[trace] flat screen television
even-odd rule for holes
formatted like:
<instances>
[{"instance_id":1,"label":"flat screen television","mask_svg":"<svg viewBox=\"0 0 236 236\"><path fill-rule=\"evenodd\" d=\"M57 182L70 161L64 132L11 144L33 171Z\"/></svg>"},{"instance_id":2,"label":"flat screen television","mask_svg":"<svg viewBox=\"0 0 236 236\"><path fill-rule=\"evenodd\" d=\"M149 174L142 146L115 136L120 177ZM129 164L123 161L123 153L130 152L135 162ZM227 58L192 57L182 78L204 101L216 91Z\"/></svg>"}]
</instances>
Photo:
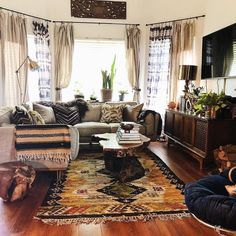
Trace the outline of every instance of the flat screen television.
<instances>
[{"instance_id":1,"label":"flat screen television","mask_svg":"<svg viewBox=\"0 0 236 236\"><path fill-rule=\"evenodd\" d=\"M221 78L225 78L236 77L236 23L203 37L202 54L202 62L201 77L202 79Z\"/></svg>"}]
</instances>

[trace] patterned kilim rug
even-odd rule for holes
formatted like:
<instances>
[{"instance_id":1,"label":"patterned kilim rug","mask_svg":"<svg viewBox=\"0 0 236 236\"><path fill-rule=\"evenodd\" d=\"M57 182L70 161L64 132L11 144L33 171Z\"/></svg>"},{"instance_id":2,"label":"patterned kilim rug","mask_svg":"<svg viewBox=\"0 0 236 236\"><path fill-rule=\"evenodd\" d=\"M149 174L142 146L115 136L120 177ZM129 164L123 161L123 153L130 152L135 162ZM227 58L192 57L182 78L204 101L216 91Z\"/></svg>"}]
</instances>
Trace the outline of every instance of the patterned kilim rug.
<instances>
[{"instance_id":1,"label":"patterned kilim rug","mask_svg":"<svg viewBox=\"0 0 236 236\"><path fill-rule=\"evenodd\" d=\"M175 219L189 216L184 200L183 192L184 184L168 167L162 160L149 151L139 153L139 160L145 169L145 176L141 178L128 183L120 183L104 170L104 162L102 154L80 154L79 159L72 161L64 178L58 182L53 182L35 218L40 219L46 223L59 225L77 223L103 223L109 221L136 221L140 220L144 221L153 219L155 217L162 219Z\"/></svg>"}]
</instances>

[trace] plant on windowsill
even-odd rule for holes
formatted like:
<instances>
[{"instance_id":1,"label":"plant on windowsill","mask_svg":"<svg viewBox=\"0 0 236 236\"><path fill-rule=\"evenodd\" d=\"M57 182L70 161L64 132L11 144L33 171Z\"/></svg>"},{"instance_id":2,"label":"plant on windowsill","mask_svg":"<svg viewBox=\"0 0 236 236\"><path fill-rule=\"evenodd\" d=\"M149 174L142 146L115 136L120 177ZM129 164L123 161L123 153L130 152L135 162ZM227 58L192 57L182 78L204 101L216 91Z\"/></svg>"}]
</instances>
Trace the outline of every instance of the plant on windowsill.
<instances>
[{"instance_id":1,"label":"plant on windowsill","mask_svg":"<svg viewBox=\"0 0 236 236\"><path fill-rule=\"evenodd\" d=\"M115 55L111 66L110 72L109 74L107 70L101 70L102 76L102 87L101 92L102 100L103 102L110 101L111 101L112 97L112 93L113 89L114 80L116 72L115 65L116 61L116 57Z\"/></svg>"},{"instance_id":2,"label":"plant on windowsill","mask_svg":"<svg viewBox=\"0 0 236 236\"><path fill-rule=\"evenodd\" d=\"M194 106L195 112L196 114L200 114L201 116L204 112L206 118L215 119L221 112L223 108L225 108L229 107L230 103L227 99L227 97L223 91L219 94L215 93L216 92L203 93L199 94L199 96Z\"/></svg>"},{"instance_id":3,"label":"plant on windowsill","mask_svg":"<svg viewBox=\"0 0 236 236\"><path fill-rule=\"evenodd\" d=\"M119 101L124 101L124 98L125 94L128 94L128 91L126 90L120 90L119 93Z\"/></svg>"},{"instance_id":4,"label":"plant on windowsill","mask_svg":"<svg viewBox=\"0 0 236 236\"><path fill-rule=\"evenodd\" d=\"M74 98L80 98L84 99L84 94L81 92L80 91L78 88L75 88L74 91Z\"/></svg>"}]
</instances>

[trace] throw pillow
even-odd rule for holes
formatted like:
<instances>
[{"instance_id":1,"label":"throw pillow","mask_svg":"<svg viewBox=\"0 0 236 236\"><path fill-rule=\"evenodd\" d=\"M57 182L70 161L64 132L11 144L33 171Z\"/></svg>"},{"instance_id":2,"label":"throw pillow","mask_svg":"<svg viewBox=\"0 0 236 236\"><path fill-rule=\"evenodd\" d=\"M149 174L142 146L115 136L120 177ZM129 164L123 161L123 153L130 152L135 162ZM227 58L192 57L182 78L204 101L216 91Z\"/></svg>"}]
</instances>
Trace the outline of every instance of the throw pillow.
<instances>
[{"instance_id":1,"label":"throw pillow","mask_svg":"<svg viewBox=\"0 0 236 236\"><path fill-rule=\"evenodd\" d=\"M16 124L32 124L33 122L31 117L24 106L15 106L15 108L12 112L10 117L11 123Z\"/></svg>"},{"instance_id":2,"label":"throw pillow","mask_svg":"<svg viewBox=\"0 0 236 236\"><path fill-rule=\"evenodd\" d=\"M0 126L2 126L2 124L6 123L10 124L10 117L12 112L12 108L8 107L2 107L0 110Z\"/></svg>"},{"instance_id":3,"label":"throw pillow","mask_svg":"<svg viewBox=\"0 0 236 236\"><path fill-rule=\"evenodd\" d=\"M48 107L37 103L34 103L33 106L33 110L37 111L41 116L47 125L48 124L52 124L56 123L56 119L52 107Z\"/></svg>"},{"instance_id":4,"label":"throw pillow","mask_svg":"<svg viewBox=\"0 0 236 236\"><path fill-rule=\"evenodd\" d=\"M40 125L44 125L45 123L45 122L42 117L38 112L33 110L29 110L28 112L31 117L33 121L33 124Z\"/></svg>"},{"instance_id":5,"label":"throw pillow","mask_svg":"<svg viewBox=\"0 0 236 236\"><path fill-rule=\"evenodd\" d=\"M111 123L118 123L123 121L122 116L125 105L113 105L103 104L102 106L101 117L100 122Z\"/></svg>"},{"instance_id":6,"label":"throw pillow","mask_svg":"<svg viewBox=\"0 0 236 236\"><path fill-rule=\"evenodd\" d=\"M58 103L67 107L77 107L78 109L78 111L81 119L82 118L85 116L86 111L88 111L89 110L88 105L86 101L80 98L76 99L75 99L71 101L64 103Z\"/></svg>"},{"instance_id":7,"label":"throw pillow","mask_svg":"<svg viewBox=\"0 0 236 236\"><path fill-rule=\"evenodd\" d=\"M57 123L70 125L74 125L79 123L80 122L80 118L79 114L78 109L77 107L68 107L58 104L56 104L52 107L55 114L56 119Z\"/></svg>"},{"instance_id":8,"label":"throw pillow","mask_svg":"<svg viewBox=\"0 0 236 236\"><path fill-rule=\"evenodd\" d=\"M102 105L100 104L93 104L95 105L89 104L89 109L86 113L84 117L82 119L83 122L93 121L95 122L99 122L101 118L101 111Z\"/></svg>"},{"instance_id":9,"label":"throw pillow","mask_svg":"<svg viewBox=\"0 0 236 236\"><path fill-rule=\"evenodd\" d=\"M139 105L132 106L128 105L124 108L123 115L124 121L126 121L137 122L138 118L138 116L143 107L144 104L137 104Z\"/></svg>"}]
</instances>

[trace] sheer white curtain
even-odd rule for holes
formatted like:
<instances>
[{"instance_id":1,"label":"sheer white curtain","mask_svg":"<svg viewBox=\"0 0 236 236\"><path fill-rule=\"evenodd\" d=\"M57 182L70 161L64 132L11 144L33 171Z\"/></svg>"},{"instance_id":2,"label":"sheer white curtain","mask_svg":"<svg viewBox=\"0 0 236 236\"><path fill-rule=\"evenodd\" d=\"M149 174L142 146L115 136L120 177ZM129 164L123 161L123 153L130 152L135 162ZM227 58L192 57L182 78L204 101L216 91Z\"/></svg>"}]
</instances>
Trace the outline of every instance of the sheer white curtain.
<instances>
[{"instance_id":1,"label":"sheer white curtain","mask_svg":"<svg viewBox=\"0 0 236 236\"><path fill-rule=\"evenodd\" d=\"M72 67L73 61L74 39L74 33L72 24L62 23L62 24L54 26L54 58L55 64L54 69L55 67L54 75L55 75L56 97L56 101L61 100L61 89L68 87L69 84L71 79Z\"/></svg>"},{"instance_id":2,"label":"sheer white curtain","mask_svg":"<svg viewBox=\"0 0 236 236\"><path fill-rule=\"evenodd\" d=\"M132 88L134 92L134 95L133 100L138 102L139 104L140 96L140 83L139 79L140 73L140 37L141 33L139 28L136 26L132 26L134 27L127 27L126 30L126 59L127 63L128 79Z\"/></svg>"},{"instance_id":3,"label":"sheer white curtain","mask_svg":"<svg viewBox=\"0 0 236 236\"><path fill-rule=\"evenodd\" d=\"M0 53L1 61L1 75L0 80L1 88L0 86L1 102L0 100L1 105L12 106L16 105L21 103L21 98L20 91L16 75L16 71L21 64L26 58L28 53L27 42L26 19L17 14L7 13L3 11L0 11L0 16L1 50L1 55ZM20 86L23 94L27 93L26 89L27 71L27 62L20 70L19 73Z\"/></svg>"}]
</instances>

